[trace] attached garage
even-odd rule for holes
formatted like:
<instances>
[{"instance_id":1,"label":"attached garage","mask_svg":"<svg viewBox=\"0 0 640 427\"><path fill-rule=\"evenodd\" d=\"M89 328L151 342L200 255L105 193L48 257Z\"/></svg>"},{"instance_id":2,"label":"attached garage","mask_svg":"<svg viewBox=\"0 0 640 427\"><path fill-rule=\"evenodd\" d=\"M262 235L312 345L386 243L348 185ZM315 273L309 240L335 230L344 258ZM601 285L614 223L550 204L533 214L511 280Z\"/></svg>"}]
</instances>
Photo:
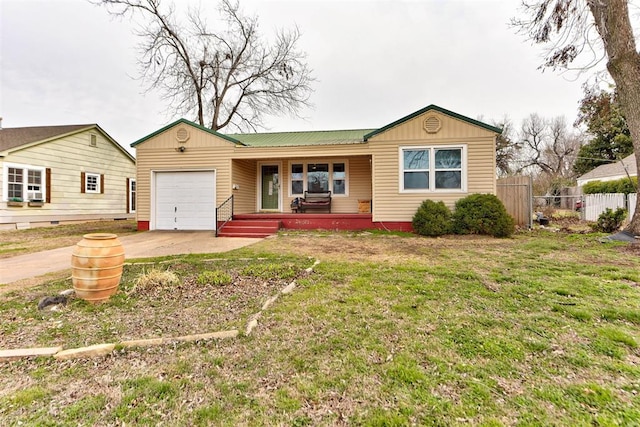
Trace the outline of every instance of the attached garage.
<instances>
[{"instance_id":1,"label":"attached garage","mask_svg":"<svg viewBox=\"0 0 640 427\"><path fill-rule=\"evenodd\" d=\"M424 200L442 201L451 208L458 200L470 194L495 194L495 140L502 130L434 105L430 105L377 129L255 133L224 135L184 119L180 119L133 143L136 150L138 199L136 216L139 230L159 229L174 230L216 229L215 207L222 208L219 222L221 226L234 216L268 214L266 218L287 221L285 228L363 228L386 228L410 231L412 217ZM313 191L331 191L331 216L326 213L297 215L290 213L291 202Z\"/></svg>"},{"instance_id":2,"label":"attached garage","mask_svg":"<svg viewBox=\"0 0 640 427\"><path fill-rule=\"evenodd\" d=\"M158 230L215 230L216 226L215 221L215 171L174 171L170 172L154 172L154 220L150 228Z\"/></svg>"}]
</instances>

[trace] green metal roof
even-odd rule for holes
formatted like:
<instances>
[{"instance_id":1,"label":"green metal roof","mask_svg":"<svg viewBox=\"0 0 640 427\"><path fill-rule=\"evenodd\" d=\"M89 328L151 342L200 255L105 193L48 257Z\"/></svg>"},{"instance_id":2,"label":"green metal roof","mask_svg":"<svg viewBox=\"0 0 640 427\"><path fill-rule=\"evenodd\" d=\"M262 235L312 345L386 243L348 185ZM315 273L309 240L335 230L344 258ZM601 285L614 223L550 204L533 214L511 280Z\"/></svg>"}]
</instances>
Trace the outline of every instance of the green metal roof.
<instances>
[{"instance_id":1,"label":"green metal roof","mask_svg":"<svg viewBox=\"0 0 640 427\"><path fill-rule=\"evenodd\" d=\"M500 134L502 133L502 129L484 123L459 114L445 109L433 104L404 117L385 126L375 130L363 136L365 141L366 141L372 137L418 116L428 111L433 110L437 111L441 113L455 118L496 133Z\"/></svg>"},{"instance_id":2,"label":"green metal roof","mask_svg":"<svg viewBox=\"0 0 640 427\"><path fill-rule=\"evenodd\" d=\"M184 123L233 143L253 147L272 147L334 145L359 144L366 143L372 137L418 116L430 110L434 110L444 114L498 134L503 133L501 129L442 108L432 104L426 107L389 124L378 129L336 130L318 131L281 132L265 133L223 134L212 130L185 119L180 119L131 144L134 147L180 123Z\"/></svg>"},{"instance_id":3,"label":"green metal roof","mask_svg":"<svg viewBox=\"0 0 640 427\"><path fill-rule=\"evenodd\" d=\"M309 131L291 132L256 133L244 134L230 134L228 136L243 143L244 145L254 147L272 147L295 146L332 145L357 144L364 143L363 136L374 129L361 129L358 130Z\"/></svg>"}]
</instances>

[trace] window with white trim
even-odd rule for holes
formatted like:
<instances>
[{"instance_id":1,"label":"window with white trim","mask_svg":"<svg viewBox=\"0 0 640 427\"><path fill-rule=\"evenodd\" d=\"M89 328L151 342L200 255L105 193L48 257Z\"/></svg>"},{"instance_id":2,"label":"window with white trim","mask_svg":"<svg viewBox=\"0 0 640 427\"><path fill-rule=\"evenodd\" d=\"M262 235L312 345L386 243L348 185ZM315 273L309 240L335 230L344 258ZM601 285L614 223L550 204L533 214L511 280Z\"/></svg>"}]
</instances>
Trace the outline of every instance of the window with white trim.
<instances>
[{"instance_id":1,"label":"window with white trim","mask_svg":"<svg viewBox=\"0 0 640 427\"><path fill-rule=\"evenodd\" d=\"M43 171L30 169L27 174L27 200L43 200Z\"/></svg>"},{"instance_id":2,"label":"window with white trim","mask_svg":"<svg viewBox=\"0 0 640 427\"><path fill-rule=\"evenodd\" d=\"M346 192L346 168L344 163L333 163L332 166L332 185L333 191L331 192L335 195L342 194L343 196Z\"/></svg>"},{"instance_id":3,"label":"window with white trim","mask_svg":"<svg viewBox=\"0 0 640 427\"><path fill-rule=\"evenodd\" d=\"M406 192L462 191L466 190L466 146L454 146L452 147L400 147L400 192Z\"/></svg>"},{"instance_id":4,"label":"window with white trim","mask_svg":"<svg viewBox=\"0 0 640 427\"><path fill-rule=\"evenodd\" d=\"M100 174L89 173L85 173L85 193L100 193Z\"/></svg>"},{"instance_id":5,"label":"window with white trim","mask_svg":"<svg viewBox=\"0 0 640 427\"><path fill-rule=\"evenodd\" d=\"M307 191L312 192L317 192L330 191L329 184L329 163L313 163L311 164L307 164Z\"/></svg>"},{"instance_id":6,"label":"window with white trim","mask_svg":"<svg viewBox=\"0 0 640 427\"><path fill-rule=\"evenodd\" d=\"M321 161L317 162L303 163L292 163L290 166L290 196L296 196L303 195L304 191L315 192L331 191L333 195L348 195L348 165L346 161L333 162Z\"/></svg>"},{"instance_id":7,"label":"window with white trim","mask_svg":"<svg viewBox=\"0 0 640 427\"><path fill-rule=\"evenodd\" d=\"M5 196L5 200L19 199L24 201L35 200L44 200L45 194L44 184L45 168L24 165L10 164L6 164L3 169L4 183L3 193Z\"/></svg>"},{"instance_id":8,"label":"window with white trim","mask_svg":"<svg viewBox=\"0 0 640 427\"><path fill-rule=\"evenodd\" d=\"M135 213L136 211L136 192L137 194L136 185L136 180L134 179L130 179L129 182L129 189L128 193L129 197L129 212L131 213Z\"/></svg>"},{"instance_id":9,"label":"window with white trim","mask_svg":"<svg viewBox=\"0 0 640 427\"><path fill-rule=\"evenodd\" d=\"M300 195L304 193L304 164L291 164L291 195Z\"/></svg>"},{"instance_id":10,"label":"window with white trim","mask_svg":"<svg viewBox=\"0 0 640 427\"><path fill-rule=\"evenodd\" d=\"M24 198L23 190L24 186L24 170L20 168L16 168L10 167L8 170L8 190L7 194L9 199L19 199L23 200Z\"/></svg>"}]
</instances>

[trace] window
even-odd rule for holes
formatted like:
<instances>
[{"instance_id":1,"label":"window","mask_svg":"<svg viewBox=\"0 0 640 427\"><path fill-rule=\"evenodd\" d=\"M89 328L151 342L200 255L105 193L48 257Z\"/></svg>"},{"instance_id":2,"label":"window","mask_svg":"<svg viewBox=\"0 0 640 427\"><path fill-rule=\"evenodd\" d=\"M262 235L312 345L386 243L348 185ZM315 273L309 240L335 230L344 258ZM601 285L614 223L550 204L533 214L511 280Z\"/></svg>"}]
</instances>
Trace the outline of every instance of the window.
<instances>
[{"instance_id":1,"label":"window","mask_svg":"<svg viewBox=\"0 0 640 427\"><path fill-rule=\"evenodd\" d=\"M24 198L23 191L24 184L23 173L23 169L15 168L8 168L8 198L11 199L17 198L22 199Z\"/></svg>"},{"instance_id":2,"label":"window","mask_svg":"<svg viewBox=\"0 0 640 427\"><path fill-rule=\"evenodd\" d=\"M346 172L344 163L333 163L333 194L345 194Z\"/></svg>"},{"instance_id":3,"label":"window","mask_svg":"<svg viewBox=\"0 0 640 427\"><path fill-rule=\"evenodd\" d=\"M303 195L305 190L312 192L317 192L330 191L335 195L347 195L348 191L347 178L347 163L343 161L334 163L326 162L309 163L305 164L301 163L291 163L290 185L291 195Z\"/></svg>"},{"instance_id":4,"label":"window","mask_svg":"<svg viewBox=\"0 0 640 427\"><path fill-rule=\"evenodd\" d=\"M435 149L435 189L462 189L462 149Z\"/></svg>"},{"instance_id":5,"label":"window","mask_svg":"<svg viewBox=\"0 0 640 427\"><path fill-rule=\"evenodd\" d=\"M28 170L27 191L27 196L28 200L43 200L42 183L42 170Z\"/></svg>"},{"instance_id":6,"label":"window","mask_svg":"<svg viewBox=\"0 0 640 427\"><path fill-rule=\"evenodd\" d=\"M307 188L309 192L316 192L329 191L329 165L326 163L318 163L314 164L307 164Z\"/></svg>"},{"instance_id":7,"label":"window","mask_svg":"<svg viewBox=\"0 0 640 427\"><path fill-rule=\"evenodd\" d=\"M406 150L403 152L404 184L404 189L429 189L429 160L430 150Z\"/></svg>"},{"instance_id":8,"label":"window","mask_svg":"<svg viewBox=\"0 0 640 427\"><path fill-rule=\"evenodd\" d=\"M127 209L129 213L136 213L136 179L127 178L127 199L128 203L127 205Z\"/></svg>"},{"instance_id":9,"label":"window","mask_svg":"<svg viewBox=\"0 0 640 427\"><path fill-rule=\"evenodd\" d=\"M86 172L81 172L80 182L81 184L81 193L104 193L104 175L93 173Z\"/></svg>"},{"instance_id":10,"label":"window","mask_svg":"<svg viewBox=\"0 0 640 427\"><path fill-rule=\"evenodd\" d=\"M291 168L291 195L302 195L304 192L304 166L301 164L292 164Z\"/></svg>"},{"instance_id":11,"label":"window","mask_svg":"<svg viewBox=\"0 0 640 427\"><path fill-rule=\"evenodd\" d=\"M4 168L4 174L6 185L4 188L4 193L6 196L6 200L14 199L29 200L44 200L45 193L44 186L45 168L31 166L11 164L7 164Z\"/></svg>"},{"instance_id":12,"label":"window","mask_svg":"<svg viewBox=\"0 0 640 427\"><path fill-rule=\"evenodd\" d=\"M85 176L86 180L85 187L87 193L98 193L99 191L99 175L87 173Z\"/></svg>"},{"instance_id":13,"label":"window","mask_svg":"<svg viewBox=\"0 0 640 427\"><path fill-rule=\"evenodd\" d=\"M416 192L453 190L464 191L466 186L464 168L466 147L410 147L400 148L401 168L400 191L405 192Z\"/></svg>"}]
</instances>

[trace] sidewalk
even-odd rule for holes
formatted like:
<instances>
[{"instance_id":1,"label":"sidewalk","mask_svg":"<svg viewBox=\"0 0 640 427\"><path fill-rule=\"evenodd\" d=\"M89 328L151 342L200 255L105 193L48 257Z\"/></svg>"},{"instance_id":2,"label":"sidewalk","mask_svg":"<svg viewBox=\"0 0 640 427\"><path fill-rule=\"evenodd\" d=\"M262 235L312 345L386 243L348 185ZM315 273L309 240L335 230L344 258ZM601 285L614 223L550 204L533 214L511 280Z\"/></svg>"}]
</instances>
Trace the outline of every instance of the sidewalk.
<instances>
[{"instance_id":1,"label":"sidewalk","mask_svg":"<svg viewBox=\"0 0 640 427\"><path fill-rule=\"evenodd\" d=\"M212 231L148 231L126 236L118 237L125 250L125 259L154 257L172 255L199 253L216 253L225 252L247 246L262 240L258 238L233 238L215 237ZM71 268L71 257L74 246L70 246L41 252L17 256L0 260L0 286L13 283L24 279L31 278Z\"/></svg>"}]
</instances>

